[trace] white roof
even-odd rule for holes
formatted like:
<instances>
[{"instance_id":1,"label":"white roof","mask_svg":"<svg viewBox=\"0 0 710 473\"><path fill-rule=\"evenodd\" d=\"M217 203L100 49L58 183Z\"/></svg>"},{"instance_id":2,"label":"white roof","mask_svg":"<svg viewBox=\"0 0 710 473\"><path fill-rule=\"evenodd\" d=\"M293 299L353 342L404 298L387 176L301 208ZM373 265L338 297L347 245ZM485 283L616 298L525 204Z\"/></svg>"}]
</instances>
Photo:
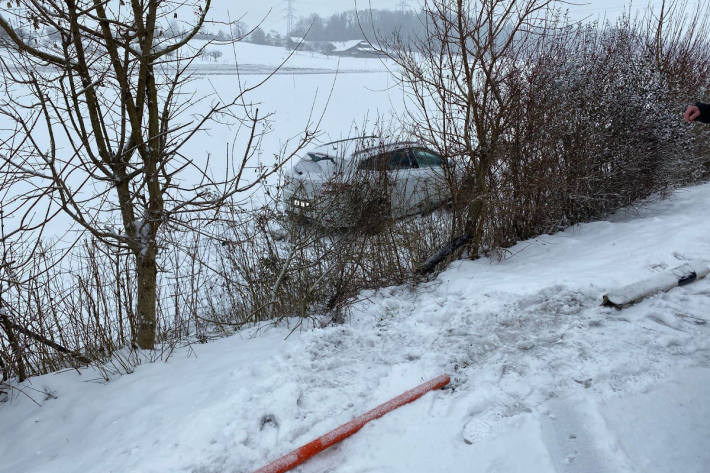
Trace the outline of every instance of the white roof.
<instances>
[{"instance_id":1,"label":"white roof","mask_svg":"<svg viewBox=\"0 0 710 473\"><path fill-rule=\"evenodd\" d=\"M359 44L364 41L361 39L356 39L354 40L345 41L339 42L331 42L335 47L334 52L343 52L353 48Z\"/></svg>"}]
</instances>

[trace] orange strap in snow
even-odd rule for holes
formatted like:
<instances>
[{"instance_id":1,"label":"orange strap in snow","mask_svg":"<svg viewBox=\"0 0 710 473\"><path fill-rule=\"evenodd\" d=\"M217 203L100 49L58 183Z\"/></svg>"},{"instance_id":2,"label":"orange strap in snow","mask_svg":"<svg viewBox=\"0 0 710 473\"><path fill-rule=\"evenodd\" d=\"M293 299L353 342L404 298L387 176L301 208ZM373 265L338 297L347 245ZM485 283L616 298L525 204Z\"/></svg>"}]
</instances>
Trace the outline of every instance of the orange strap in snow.
<instances>
[{"instance_id":1,"label":"orange strap in snow","mask_svg":"<svg viewBox=\"0 0 710 473\"><path fill-rule=\"evenodd\" d=\"M441 375L402 394L341 426L309 443L304 445L273 462L261 468L253 473L283 473L303 463L317 454L357 432L367 423L421 397L428 392L446 386L450 381L449 375Z\"/></svg>"}]
</instances>

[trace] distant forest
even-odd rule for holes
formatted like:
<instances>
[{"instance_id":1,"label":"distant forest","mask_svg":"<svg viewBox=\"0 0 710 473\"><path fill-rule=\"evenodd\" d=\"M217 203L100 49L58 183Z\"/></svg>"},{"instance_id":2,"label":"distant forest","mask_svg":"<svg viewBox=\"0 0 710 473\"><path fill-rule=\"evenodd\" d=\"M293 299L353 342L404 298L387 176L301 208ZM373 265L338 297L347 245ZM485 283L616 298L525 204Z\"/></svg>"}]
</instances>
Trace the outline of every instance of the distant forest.
<instances>
[{"instance_id":1,"label":"distant forest","mask_svg":"<svg viewBox=\"0 0 710 473\"><path fill-rule=\"evenodd\" d=\"M252 26L239 22L234 26L232 32L222 30L214 31L205 26L194 38L204 40L228 41L234 38L239 38L245 41L260 44L291 47L293 42L290 38L303 38L307 43L322 43L319 45L309 44L302 45L301 49L329 49L323 43L358 39L391 38L394 34L406 42L424 33L424 12L380 10L367 10L359 11L351 10L325 17L314 14L299 19L290 34L286 35L274 30L267 32L259 26ZM58 33L49 25L40 31L20 28L16 31L22 37L43 44L50 44L59 40ZM182 26L172 20L161 34L162 38L183 37L187 33ZM0 29L0 48L5 35Z\"/></svg>"},{"instance_id":2,"label":"distant forest","mask_svg":"<svg viewBox=\"0 0 710 473\"><path fill-rule=\"evenodd\" d=\"M404 38L413 36L423 30L423 14L410 11L373 10L357 12L353 10L337 14L334 14L328 18L322 18L316 14L311 15L298 21L291 36L307 37L306 39L314 41L343 41L371 37L375 31L379 36L390 36L397 33Z\"/></svg>"},{"instance_id":3,"label":"distant forest","mask_svg":"<svg viewBox=\"0 0 710 473\"><path fill-rule=\"evenodd\" d=\"M372 39L375 35L388 38L395 34L405 41L414 37L423 31L424 12L379 10L356 11L352 10L335 14L325 18L315 14L299 19L289 36L303 38L309 41L319 42L324 41L343 41L368 38ZM257 26L248 35L246 40L258 44L281 44L285 40L279 34L273 31L267 33Z\"/></svg>"}]
</instances>

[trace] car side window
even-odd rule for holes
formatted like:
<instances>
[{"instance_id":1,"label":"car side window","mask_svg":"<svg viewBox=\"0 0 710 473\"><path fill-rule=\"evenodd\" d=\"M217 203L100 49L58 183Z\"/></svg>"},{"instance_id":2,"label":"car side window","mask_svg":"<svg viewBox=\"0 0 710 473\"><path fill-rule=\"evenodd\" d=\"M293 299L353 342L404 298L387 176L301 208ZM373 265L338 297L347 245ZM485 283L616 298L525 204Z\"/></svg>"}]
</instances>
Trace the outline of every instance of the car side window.
<instances>
[{"instance_id":1,"label":"car side window","mask_svg":"<svg viewBox=\"0 0 710 473\"><path fill-rule=\"evenodd\" d=\"M404 150L400 150L388 153L387 168L389 170L395 170L408 169L414 167L410 159L408 151Z\"/></svg>"},{"instance_id":2,"label":"car side window","mask_svg":"<svg viewBox=\"0 0 710 473\"><path fill-rule=\"evenodd\" d=\"M419 167L443 167L443 159L437 154L431 151L422 149L413 150L413 154L417 163Z\"/></svg>"},{"instance_id":3,"label":"car side window","mask_svg":"<svg viewBox=\"0 0 710 473\"><path fill-rule=\"evenodd\" d=\"M382 153L362 160L358 166L358 170L376 170L380 171L389 170L398 170L416 167L410 158L408 151L404 150L398 150L398 151Z\"/></svg>"},{"instance_id":4,"label":"car side window","mask_svg":"<svg viewBox=\"0 0 710 473\"><path fill-rule=\"evenodd\" d=\"M375 155L362 160L358 166L358 170L372 170L370 171L378 170L382 170L386 169L386 164L385 155Z\"/></svg>"}]
</instances>

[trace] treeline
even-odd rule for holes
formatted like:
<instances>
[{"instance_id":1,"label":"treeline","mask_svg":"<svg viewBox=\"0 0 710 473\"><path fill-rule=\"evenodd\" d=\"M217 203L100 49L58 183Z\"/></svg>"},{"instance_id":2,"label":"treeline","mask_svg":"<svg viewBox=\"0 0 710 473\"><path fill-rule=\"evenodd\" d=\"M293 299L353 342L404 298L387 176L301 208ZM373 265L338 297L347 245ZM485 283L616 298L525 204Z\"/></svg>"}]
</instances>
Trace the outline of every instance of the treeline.
<instances>
[{"instance_id":1,"label":"treeline","mask_svg":"<svg viewBox=\"0 0 710 473\"><path fill-rule=\"evenodd\" d=\"M345 41L349 40L371 38L375 35L388 38L395 34L407 39L412 38L424 32L424 12L379 10L356 11L353 10L332 15L328 18L323 18L316 14L311 15L298 21L291 35L303 37L313 41Z\"/></svg>"},{"instance_id":2,"label":"treeline","mask_svg":"<svg viewBox=\"0 0 710 473\"><path fill-rule=\"evenodd\" d=\"M287 45L291 37L303 38L308 41L318 42L333 41L344 41L377 37L382 38L391 38L395 35L409 43L416 37L424 33L425 16L424 12L380 10L373 10L361 11L352 10L335 14L326 18L313 14L298 20L292 32L286 37L273 30L267 32L259 26L251 28L243 24L237 25L232 32L235 37L244 37L244 41L260 44L282 46ZM223 32L217 32L207 39L223 39L229 36Z\"/></svg>"},{"instance_id":3,"label":"treeline","mask_svg":"<svg viewBox=\"0 0 710 473\"><path fill-rule=\"evenodd\" d=\"M266 31L260 26L250 26L240 21L233 24L231 31L222 29L214 30L204 26L193 38L197 40L216 41L231 41L237 39L257 44L279 46L290 46L289 39L293 37L303 38L307 41L319 42L332 41L345 41L357 39L388 38L396 36L408 43L412 42L416 36L422 37L425 32L424 26L426 17L425 12L380 10L369 10L361 11L352 10L335 14L327 18L314 14L299 19L289 35L285 35L275 30ZM57 30L50 25L38 31L19 28L17 33L33 42L48 44L60 41ZM187 33L186 27L176 21L171 21L157 33L162 38L183 38ZM6 34L0 29L0 42Z\"/></svg>"},{"instance_id":4,"label":"treeline","mask_svg":"<svg viewBox=\"0 0 710 473\"><path fill-rule=\"evenodd\" d=\"M363 39L391 39L395 36L409 44L413 42L415 38L424 34L425 15L423 12L382 10L360 11L353 10L335 14L325 18L315 14L299 19L290 34L285 35L275 30L267 31L260 26L250 26L242 22L236 22L233 26L231 32L223 30L212 31L206 28L200 31L194 38L199 40L218 41L231 41L237 39L255 44L288 47L295 47L294 38L302 38L306 42L298 47L303 50L312 49L328 52L329 48L322 43ZM186 33L175 24L170 24L165 33L180 37ZM321 43L317 46L312 43Z\"/></svg>"}]
</instances>

